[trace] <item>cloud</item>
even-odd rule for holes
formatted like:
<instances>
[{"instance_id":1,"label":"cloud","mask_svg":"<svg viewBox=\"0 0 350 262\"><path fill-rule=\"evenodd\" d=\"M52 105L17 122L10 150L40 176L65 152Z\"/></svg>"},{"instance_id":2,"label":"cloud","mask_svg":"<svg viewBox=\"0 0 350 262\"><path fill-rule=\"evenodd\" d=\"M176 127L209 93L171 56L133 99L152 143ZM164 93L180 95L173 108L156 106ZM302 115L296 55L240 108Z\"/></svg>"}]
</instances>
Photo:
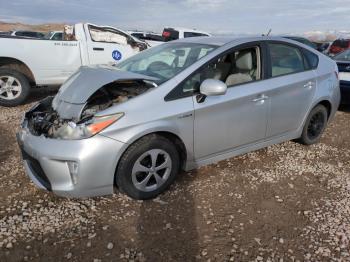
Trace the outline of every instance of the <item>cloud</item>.
<instances>
[{"instance_id":1,"label":"cloud","mask_svg":"<svg viewBox=\"0 0 350 262\"><path fill-rule=\"evenodd\" d=\"M350 6L343 4L348 0L307 0L220 0L179 0L175 1L169 0L101 0L97 1L91 0L10 0L0 0L0 20L30 23L62 22L66 23L87 22L112 25L125 29L144 29L156 31L161 31L164 26L177 26L195 28L215 33L247 33L259 34L272 29L272 33L277 34L295 32L300 33L311 30L344 29L350 28L350 21L348 17Z\"/></svg>"},{"instance_id":2,"label":"cloud","mask_svg":"<svg viewBox=\"0 0 350 262\"><path fill-rule=\"evenodd\" d=\"M216 10L221 8L228 4L230 2L227 0L186 0L185 3L187 6L197 8L209 10L213 9L217 9Z\"/></svg>"}]
</instances>

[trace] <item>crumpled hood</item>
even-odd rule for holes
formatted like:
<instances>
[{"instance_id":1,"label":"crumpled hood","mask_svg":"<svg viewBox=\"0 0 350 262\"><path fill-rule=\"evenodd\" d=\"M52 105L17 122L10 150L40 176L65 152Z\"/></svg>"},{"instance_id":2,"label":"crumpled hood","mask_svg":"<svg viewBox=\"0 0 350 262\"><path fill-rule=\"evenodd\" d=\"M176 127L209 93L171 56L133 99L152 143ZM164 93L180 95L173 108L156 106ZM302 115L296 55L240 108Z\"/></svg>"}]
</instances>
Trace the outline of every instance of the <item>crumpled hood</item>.
<instances>
[{"instance_id":1,"label":"crumpled hood","mask_svg":"<svg viewBox=\"0 0 350 262\"><path fill-rule=\"evenodd\" d=\"M64 119L71 119L73 118L78 119L83 108L86 102L89 98L92 95L99 89L109 83L120 80L144 80L155 81L157 78L130 72L120 70L114 66L102 65L97 65L95 66L83 66L66 81L61 87L53 100L52 105L53 109Z\"/></svg>"},{"instance_id":2,"label":"crumpled hood","mask_svg":"<svg viewBox=\"0 0 350 262\"><path fill-rule=\"evenodd\" d=\"M157 78L121 70L117 69L115 66L101 65L97 65L95 66L83 66L64 83L61 87L55 99L61 100L69 103L78 104L85 103L91 95L103 86L114 81L121 80L149 80L153 81L157 79Z\"/></svg>"}]
</instances>

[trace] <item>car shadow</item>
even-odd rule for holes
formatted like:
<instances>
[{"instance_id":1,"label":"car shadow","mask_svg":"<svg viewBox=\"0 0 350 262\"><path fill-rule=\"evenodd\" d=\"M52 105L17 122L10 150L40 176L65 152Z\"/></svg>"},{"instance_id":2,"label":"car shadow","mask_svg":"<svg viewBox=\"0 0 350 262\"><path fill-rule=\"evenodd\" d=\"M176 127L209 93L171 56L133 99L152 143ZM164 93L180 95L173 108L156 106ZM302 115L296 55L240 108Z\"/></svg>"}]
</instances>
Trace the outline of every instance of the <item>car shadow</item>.
<instances>
[{"instance_id":1,"label":"car shadow","mask_svg":"<svg viewBox=\"0 0 350 262\"><path fill-rule=\"evenodd\" d=\"M26 100L24 104L28 104L39 101L49 96L53 96L57 93L60 86L52 86L48 87L36 87L31 89L29 96Z\"/></svg>"},{"instance_id":2,"label":"car shadow","mask_svg":"<svg viewBox=\"0 0 350 262\"><path fill-rule=\"evenodd\" d=\"M137 225L138 243L138 248L144 255L147 260L154 261L194 261L199 253L199 244L195 213L195 202L190 188L194 176L184 172L179 174L174 186L155 200L142 201Z\"/></svg>"}]
</instances>

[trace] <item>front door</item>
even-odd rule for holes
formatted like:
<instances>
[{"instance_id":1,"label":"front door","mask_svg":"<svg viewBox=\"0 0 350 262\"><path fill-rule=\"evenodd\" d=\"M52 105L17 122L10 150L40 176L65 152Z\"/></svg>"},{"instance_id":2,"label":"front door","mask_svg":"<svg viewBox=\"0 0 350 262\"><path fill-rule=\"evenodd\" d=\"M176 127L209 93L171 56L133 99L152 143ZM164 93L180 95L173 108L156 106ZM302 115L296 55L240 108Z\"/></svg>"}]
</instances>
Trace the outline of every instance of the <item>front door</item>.
<instances>
[{"instance_id":1,"label":"front door","mask_svg":"<svg viewBox=\"0 0 350 262\"><path fill-rule=\"evenodd\" d=\"M139 52L139 50L137 47L133 47L129 44L130 40L127 35L123 33L111 28L97 27L90 25L88 27L90 38L87 42L88 53L89 57L90 64L114 64L119 62Z\"/></svg>"},{"instance_id":2,"label":"front door","mask_svg":"<svg viewBox=\"0 0 350 262\"><path fill-rule=\"evenodd\" d=\"M210 155L219 153L264 139L266 131L268 106L268 102L261 91L262 82L255 82L230 88L225 95L214 97L207 97L203 103L194 102L195 113L194 128L194 138L195 158L198 159L209 157Z\"/></svg>"},{"instance_id":3,"label":"front door","mask_svg":"<svg viewBox=\"0 0 350 262\"><path fill-rule=\"evenodd\" d=\"M264 83L261 72L263 57L260 45L252 45L233 50L231 53L226 54L211 64L202 69L200 76L200 81L210 78L214 78L222 81L226 83L228 87L226 94L218 96L208 96L202 101L197 100L198 95L193 96L195 113L194 124L194 151L196 160L208 158L215 154L218 154L253 143L263 140L265 138L267 123L269 104L269 99L264 92Z\"/></svg>"}]
</instances>

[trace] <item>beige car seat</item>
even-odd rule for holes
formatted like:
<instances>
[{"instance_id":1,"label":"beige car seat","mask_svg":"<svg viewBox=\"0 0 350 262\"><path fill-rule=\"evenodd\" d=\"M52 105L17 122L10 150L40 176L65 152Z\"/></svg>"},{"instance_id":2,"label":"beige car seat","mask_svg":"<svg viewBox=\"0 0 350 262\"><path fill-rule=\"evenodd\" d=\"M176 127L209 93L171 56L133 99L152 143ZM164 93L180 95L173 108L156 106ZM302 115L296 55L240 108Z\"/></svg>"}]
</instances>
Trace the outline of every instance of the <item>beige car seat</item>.
<instances>
[{"instance_id":1,"label":"beige car seat","mask_svg":"<svg viewBox=\"0 0 350 262\"><path fill-rule=\"evenodd\" d=\"M225 83L228 86L236 85L242 83L249 82L253 80L252 76L250 74L253 68L253 59L251 50L246 52L242 52L237 55L235 65L236 63L236 68L239 72L232 74L228 76Z\"/></svg>"}]
</instances>

